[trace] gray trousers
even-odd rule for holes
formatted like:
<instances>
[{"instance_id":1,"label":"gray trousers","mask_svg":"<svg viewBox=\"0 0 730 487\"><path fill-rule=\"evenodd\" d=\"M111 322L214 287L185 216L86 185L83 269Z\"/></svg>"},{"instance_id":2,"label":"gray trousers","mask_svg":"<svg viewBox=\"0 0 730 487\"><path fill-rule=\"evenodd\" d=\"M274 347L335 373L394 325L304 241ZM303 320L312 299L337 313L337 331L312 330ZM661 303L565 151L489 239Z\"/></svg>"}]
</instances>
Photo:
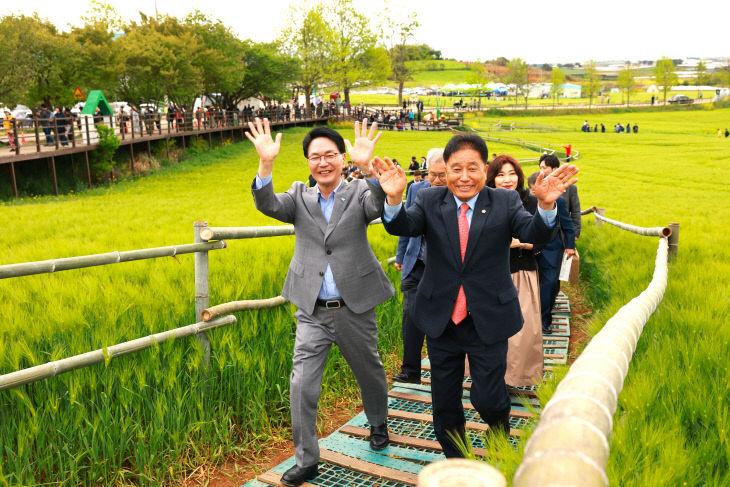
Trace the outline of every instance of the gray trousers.
<instances>
[{"instance_id":1,"label":"gray trousers","mask_svg":"<svg viewBox=\"0 0 730 487\"><path fill-rule=\"evenodd\" d=\"M316 306L313 316L299 309L295 314L297 324L292 373L290 379L290 405L296 464L301 467L307 467L319 462L319 449L316 430L317 403L321 393L321 381L329 349L333 342L337 345L354 374L359 386L365 413L371 425L378 426L386 422L388 405L386 376L377 349L377 317L374 309L361 314L355 314L347 306L337 309L328 309Z\"/></svg>"}]
</instances>

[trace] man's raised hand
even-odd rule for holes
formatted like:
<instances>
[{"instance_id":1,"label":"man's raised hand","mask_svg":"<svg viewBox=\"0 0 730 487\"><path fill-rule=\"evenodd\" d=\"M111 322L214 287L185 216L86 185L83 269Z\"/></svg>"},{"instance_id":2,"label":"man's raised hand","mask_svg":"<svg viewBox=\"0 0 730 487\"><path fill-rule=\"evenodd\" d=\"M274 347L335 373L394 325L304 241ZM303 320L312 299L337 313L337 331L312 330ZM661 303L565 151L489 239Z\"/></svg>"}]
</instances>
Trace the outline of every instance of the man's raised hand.
<instances>
[{"instance_id":1,"label":"man's raised hand","mask_svg":"<svg viewBox=\"0 0 730 487\"><path fill-rule=\"evenodd\" d=\"M388 205L395 206L402 202L403 192L407 185L407 177L403 169L392 162L390 158L386 157L382 159L375 157L372 162L373 174L378 180L382 189L387 195Z\"/></svg>"},{"instance_id":2,"label":"man's raised hand","mask_svg":"<svg viewBox=\"0 0 730 487\"><path fill-rule=\"evenodd\" d=\"M578 179L571 179L580 171L576 166L567 164L558 168L546 177L541 173L537 179L533 189L534 193L538 200L538 204L545 210L550 210L554 208L554 203L563 193L568 187L576 183Z\"/></svg>"},{"instance_id":3,"label":"man's raised hand","mask_svg":"<svg viewBox=\"0 0 730 487\"><path fill-rule=\"evenodd\" d=\"M371 125L369 134L367 128L367 118L364 118L361 125L359 121L355 121L354 129L355 133L354 146L349 140L345 139L345 144L350 158L357 167L364 173L369 173L370 169L369 165L374 153L374 148L382 133L378 132L376 136L377 122L375 122Z\"/></svg>"},{"instance_id":4,"label":"man's raised hand","mask_svg":"<svg viewBox=\"0 0 730 487\"><path fill-rule=\"evenodd\" d=\"M265 117L263 122L257 117L254 124L248 121L249 132L245 132L248 139L254 144L260 159L258 176L262 178L269 176L272 173L273 163L279 152L282 133L278 133L275 140L272 139L269 120Z\"/></svg>"}]
</instances>

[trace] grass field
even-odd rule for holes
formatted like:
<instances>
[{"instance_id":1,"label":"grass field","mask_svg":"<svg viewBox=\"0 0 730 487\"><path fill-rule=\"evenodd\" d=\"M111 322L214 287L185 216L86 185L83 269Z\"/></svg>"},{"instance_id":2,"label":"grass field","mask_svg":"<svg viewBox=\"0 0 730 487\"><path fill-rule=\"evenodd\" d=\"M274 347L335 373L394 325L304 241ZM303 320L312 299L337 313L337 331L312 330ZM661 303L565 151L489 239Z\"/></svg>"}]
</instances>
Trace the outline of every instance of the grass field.
<instances>
[{"instance_id":1,"label":"grass field","mask_svg":"<svg viewBox=\"0 0 730 487\"><path fill-rule=\"evenodd\" d=\"M730 118L730 109L664 113L631 113L641 129L639 134L525 133L524 139L572 145L581 152L580 196L584 206L604 206L608 217L647 227L681 222L679 260L671 267L666 297L644 330L615 416L608 475L615 486L728 485L730 416L728 311L730 266L724 254L730 243L725 223L730 217L724 180L730 158L730 140L713 136ZM261 448L288 423L288 377L293 336L292 308L238 314L239 324L212 332L213 358L207 381L200 376L197 341L190 339L9 391L0 391L0 484L173 484L200 464L219 461L229 453ZM192 242L192 221L204 219L217 226L274 224L254 209L248 187L258 164L249 144L236 144L196 157L145 178L73 195L20 200L0 206L6 228L0 247L2 264L111 251ZM0 281L0 374L193 322L193 257L180 255L179 260L162 259ZM583 277L591 283L591 297L598 312L594 329L649 284L657 240L586 222L579 244ZM230 242L229 249L211 252L211 303L278 295L293 247L291 236L266 239ZM447 133L385 133L376 152L406 161L446 142ZM285 190L292 180L307 177L300 146L303 129L287 130L273 180L277 190ZM395 298L379 308L381 353L387 358L400 353L400 303ZM338 352L331 355L323 382L325 398L355 396L358 389ZM370 229L370 240L377 257L383 260L395 253L395 240L378 227ZM585 115L525 118L524 122L579 127ZM490 152L519 154L510 146L488 145ZM499 466L509 474L517 466L512 455ZM624 114L605 118L606 125L627 121ZM390 268L389 277L396 283L398 275Z\"/></svg>"}]
</instances>

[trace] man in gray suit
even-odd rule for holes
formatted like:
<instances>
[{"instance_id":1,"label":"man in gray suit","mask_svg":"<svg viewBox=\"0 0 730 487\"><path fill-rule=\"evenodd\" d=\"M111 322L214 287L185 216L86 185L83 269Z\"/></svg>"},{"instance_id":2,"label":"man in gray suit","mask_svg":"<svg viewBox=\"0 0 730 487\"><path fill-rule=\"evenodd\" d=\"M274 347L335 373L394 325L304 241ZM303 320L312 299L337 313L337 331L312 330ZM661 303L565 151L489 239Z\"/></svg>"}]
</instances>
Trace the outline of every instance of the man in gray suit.
<instances>
[{"instance_id":1,"label":"man in gray suit","mask_svg":"<svg viewBox=\"0 0 730 487\"><path fill-rule=\"evenodd\" d=\"M316 429L316 412L327 355L332 343L337 344L359 383L365 413L371 426L370 447L375 450L383 450L389 443L387 427L387 380L377 349L377 319L374 307L394 295L394 289L368 244L367 229L369 222L379 217L386 195L377 183L361 179L345 184L341 177L346 147L350 158L363 173L370 173L369 165L380 133L375 136L376 124L367 133L367 120L355 124L355 141L353 145L330 127L316 127L303 139L303 152L316 185L310 188L297 180L285 193L274 193L272 181L273 164L280 148L281 132L272 140L268 119L256 120L255 126L250 122L247 137L254 143L260 159L257 175L251 186L257 210L271 217L294 226L296 238L294 252L281 295L296 305L297 326L290 386L290 404L296 465L283 474L281 481L286 486L296 486L316 476L319 457Z\"/></svg>"}]
</instances>

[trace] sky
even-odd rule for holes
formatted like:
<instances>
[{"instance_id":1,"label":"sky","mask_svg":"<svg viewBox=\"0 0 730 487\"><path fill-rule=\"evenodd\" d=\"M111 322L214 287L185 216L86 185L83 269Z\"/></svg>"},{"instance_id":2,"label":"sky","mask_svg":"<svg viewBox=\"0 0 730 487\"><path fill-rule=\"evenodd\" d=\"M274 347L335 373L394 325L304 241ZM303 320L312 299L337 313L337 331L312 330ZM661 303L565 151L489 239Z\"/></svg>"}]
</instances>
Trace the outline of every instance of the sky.
<instances>
[{"instance_id":1,"label":"sky","mask_svg":"<svg viewBox=\"0 0 730 487\"><path fill-rule=\"evenodd\" d=\"M426 0L353 0L357 9L376 22L387 6L392 17L405 20L408 14L415 11L420 25L413 40L417 43L425 43L442 52L442 57L469 61L520 57L530 63L558 63L617 60L624 61L653 60L665 56L673 58L730 56L730 46L727 40L727 20L730 13L730 4L716 0L696 0L689 2L622 0L603 2L588 0L524 0L516 2L478 0L442 1ZM302 5L302 0L226 0L106 0L126 19L138 19L138 11L153 15L156 7L158 12L181 17L196 9L221 20L241 38L260 42L273 40L286 25L291 5ZM0 15L37 12L63 30L82 23L79 19L89 7L90 0L30 0L19 2L3 0L0 4Z\"/></svg>"}]
</instances>

